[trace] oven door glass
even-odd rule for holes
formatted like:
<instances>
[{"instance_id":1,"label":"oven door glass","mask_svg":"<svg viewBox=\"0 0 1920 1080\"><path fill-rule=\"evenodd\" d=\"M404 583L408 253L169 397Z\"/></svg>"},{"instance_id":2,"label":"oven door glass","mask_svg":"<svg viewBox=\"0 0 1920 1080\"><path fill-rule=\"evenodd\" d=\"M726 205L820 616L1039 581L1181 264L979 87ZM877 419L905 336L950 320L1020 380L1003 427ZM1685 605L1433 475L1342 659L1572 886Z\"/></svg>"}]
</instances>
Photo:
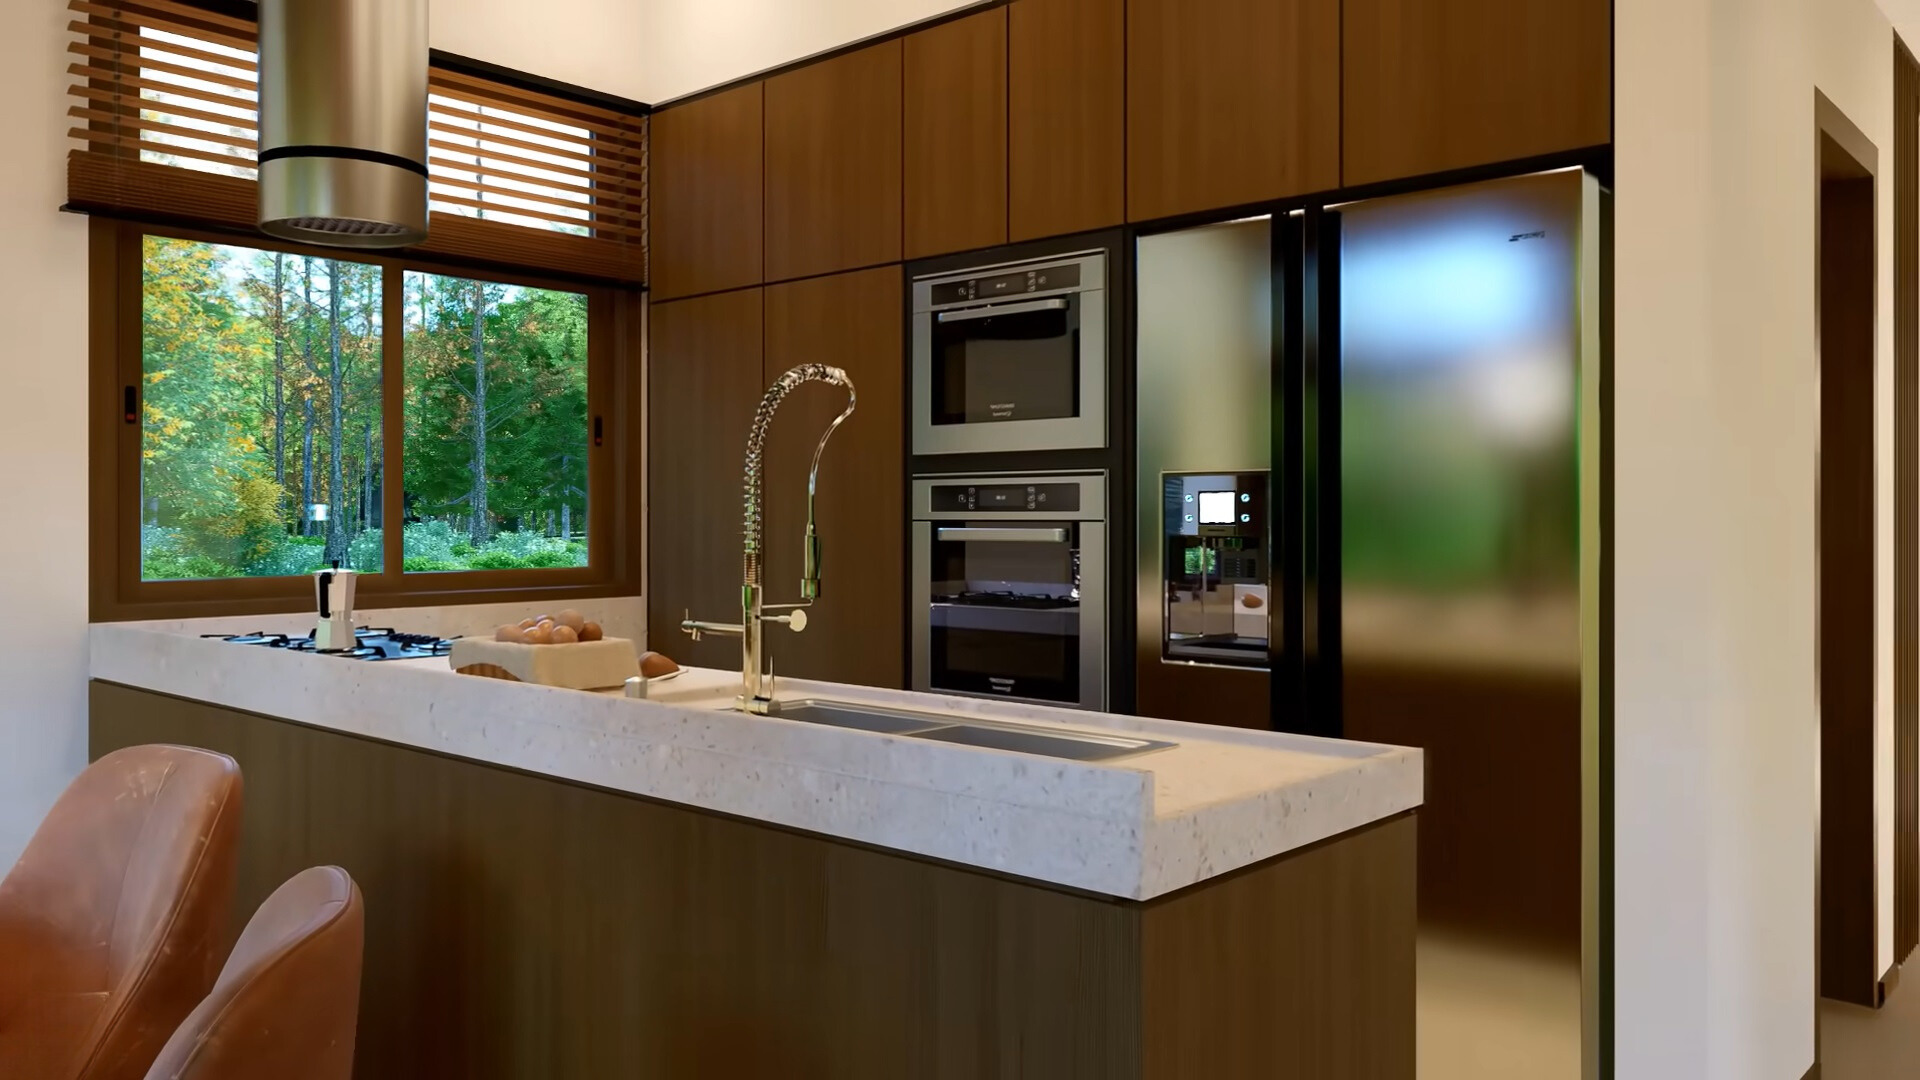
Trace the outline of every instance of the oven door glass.
<instances>
[{"instance_id":1,"label":"oven door glass","mask_svg":"<svg viewBox=\"0 0 1920 1080\"><path fill-rule=\"evenodd\" d=\"M1079 302L1078 295L940 312L934 318L929 393L933 425L978 424L1027 420L1072 419L1081 416Z\"/></svg>"},{"instance_id":2,"label":"oven door glass","mask_svg":"<svg viewBox=\"0 0 1920 1080\"><path fill-rule=\"evenodd\" d=\"M937 691L1003 696L1069 705L1081 702L1081 671L1078 525L1071 523L1011 527L952 524L935 526L931 546L928 628L930 689Z\"/></svg>"}]
</instances>

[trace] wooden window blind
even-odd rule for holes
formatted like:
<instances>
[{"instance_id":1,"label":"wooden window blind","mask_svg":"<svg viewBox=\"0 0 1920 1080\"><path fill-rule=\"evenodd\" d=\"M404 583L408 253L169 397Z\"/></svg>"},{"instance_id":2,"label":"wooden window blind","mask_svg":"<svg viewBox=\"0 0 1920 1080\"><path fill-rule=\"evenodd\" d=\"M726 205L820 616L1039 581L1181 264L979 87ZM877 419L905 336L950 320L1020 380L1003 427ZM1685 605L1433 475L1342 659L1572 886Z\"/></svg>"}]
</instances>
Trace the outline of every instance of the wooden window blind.
<instances>
[{"instance_id":1,"label":"wooden window blind","mask_svg":"<svg viewBox=\"0 0 1920 1080\"><path fill-rule=\"evenodd\" d=\"M69 204L75 209L219 227L252 228L256 214L255 159L257 143L255 23L166 0L119 3L70 0L70 116L75 147L69 157ZM414 250L489 263L566 273L631 284L644 282L646 265L647 153L645 117L515 87L435 66L429 77L429 239Z\"/></svg>"}]
</instances>

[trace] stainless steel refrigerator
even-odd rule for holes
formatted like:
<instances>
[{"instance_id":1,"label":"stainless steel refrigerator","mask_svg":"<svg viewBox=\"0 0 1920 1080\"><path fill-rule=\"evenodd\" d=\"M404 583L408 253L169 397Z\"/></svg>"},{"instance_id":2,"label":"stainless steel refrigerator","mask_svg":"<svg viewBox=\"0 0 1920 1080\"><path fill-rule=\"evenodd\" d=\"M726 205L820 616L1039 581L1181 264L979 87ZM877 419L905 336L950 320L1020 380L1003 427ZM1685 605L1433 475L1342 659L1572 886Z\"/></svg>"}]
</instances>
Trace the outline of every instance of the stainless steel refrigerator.
<instances>
[{"instance_id":1,"label":"stainless steel refrigerator","mask_svg":"<svg viewBox=\"0 0 1920 1080\"><path fill-rule=\"evenodd\" d=\"M1136 252L1136 707L1144 713L1417 746L1427 749L1427 801L1419 817L1422 961L1536 989L1536 1003L1569 1028L1575 1076L1581 1026L1591 1024L1598 939L1601 889L1601 618L1604 431L1601 323L1604 192L1590 174L1566 169L1372 200L1286 210L1267 217L1139 236ZM1224 508L1244 495L1260 505L1259 522L1244 522ZM1564 1074L1544 1061L1537 1076Z\"/></svg>"}]
</instances>

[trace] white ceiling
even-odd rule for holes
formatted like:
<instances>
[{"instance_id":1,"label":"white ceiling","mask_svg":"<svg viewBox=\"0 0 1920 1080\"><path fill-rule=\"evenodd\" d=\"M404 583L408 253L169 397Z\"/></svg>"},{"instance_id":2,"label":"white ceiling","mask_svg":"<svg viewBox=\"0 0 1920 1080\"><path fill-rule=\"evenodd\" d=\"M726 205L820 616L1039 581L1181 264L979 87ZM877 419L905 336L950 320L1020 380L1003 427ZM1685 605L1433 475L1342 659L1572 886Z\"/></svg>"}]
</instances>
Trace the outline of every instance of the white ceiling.
<instances>
[{"instance_id":1,"label":"white ceiling","mask_svg":"<svg viewBox=\"0 0 1920 1080\"><path fill-rule=\"evenodd\" d=\"M436 48L533 74L640 101L658 103L906 25L979 0L536 0L432 0L432 44Z\"/></svg>"}]
</instances>

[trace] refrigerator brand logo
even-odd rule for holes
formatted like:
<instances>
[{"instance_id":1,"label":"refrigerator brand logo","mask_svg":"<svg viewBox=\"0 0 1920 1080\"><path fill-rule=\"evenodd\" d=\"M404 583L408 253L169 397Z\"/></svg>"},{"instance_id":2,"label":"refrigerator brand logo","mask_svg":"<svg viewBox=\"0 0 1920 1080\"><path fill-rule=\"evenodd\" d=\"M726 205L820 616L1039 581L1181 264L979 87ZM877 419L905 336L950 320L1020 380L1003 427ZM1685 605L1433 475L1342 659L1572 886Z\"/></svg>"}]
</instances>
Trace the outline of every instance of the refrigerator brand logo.
<instances>
[{"instance_id":1,"label":"refrigerator brand logo","mask_svg":"<svg viewBox=\"0 0 1920 1080\"><path fill-rule=\"evenodd\" d=\"M1545 229L1530 232L1514 234L1509 239L1509 243L1538 239L1543 239L1547 236Z\"/></svg>"}]
</instances>

